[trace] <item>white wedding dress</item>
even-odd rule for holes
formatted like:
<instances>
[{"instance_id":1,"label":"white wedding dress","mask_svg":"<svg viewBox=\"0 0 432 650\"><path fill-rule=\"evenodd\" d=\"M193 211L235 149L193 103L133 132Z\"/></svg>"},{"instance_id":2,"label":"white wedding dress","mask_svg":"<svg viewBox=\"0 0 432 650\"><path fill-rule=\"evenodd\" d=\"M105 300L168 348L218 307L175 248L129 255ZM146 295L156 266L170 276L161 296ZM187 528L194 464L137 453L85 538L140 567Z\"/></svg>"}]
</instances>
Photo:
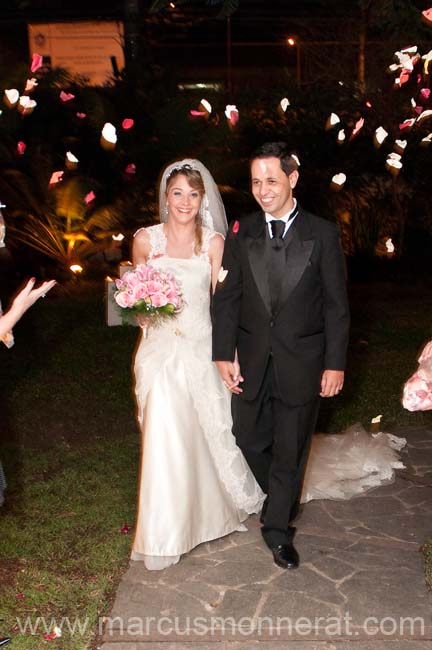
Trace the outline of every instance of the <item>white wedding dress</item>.
<instances>
[{"instance_id":1,"label":"white wedding dress","mask_svg":"<svg viewBox=\"0 0 432 650\"><path fill-rule=\"evenodd\" d=\"M232 424L230 406L231 394L225 387L212 360L210 307L211 271L207 250L214 232L204 227L201 254L187 259L166 257L166 238L161 224L147 228L151 246L149 262L154 267L171 271L181 285L184 307L178 315L149 330L146 338L142 335L135 357L135 389L142 436L142 450L137 523L131 559L144 561L147 569L162 569L177 562L182 555L201 543L221 537L242 528L241 524L249 515L260 511L264 497L232 435Z\"/></svg>"}]
</instances>

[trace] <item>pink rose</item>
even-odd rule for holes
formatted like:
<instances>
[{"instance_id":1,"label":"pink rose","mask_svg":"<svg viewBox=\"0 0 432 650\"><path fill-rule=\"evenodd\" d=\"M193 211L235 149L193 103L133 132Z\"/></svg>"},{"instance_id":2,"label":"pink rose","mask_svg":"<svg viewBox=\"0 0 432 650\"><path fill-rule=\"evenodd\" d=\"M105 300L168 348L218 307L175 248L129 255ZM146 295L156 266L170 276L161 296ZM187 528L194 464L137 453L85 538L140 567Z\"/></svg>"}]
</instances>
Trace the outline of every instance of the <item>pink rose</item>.
<instances>
[{"instance_id":1,"label":"pink rose","mask_svg":"<svg viewBox=\"0 0 432 650\"><path fill-rule=\"evenodd\" d=\"M135 301L144 300L147 298L148 294L147 288L146 288L145 284L138 284L138 285L134 287L132 291L132 295Z\"/></svg>"},{"instance_id":2,"label":"pink rose","mask_svg":"<svg viewBox=\"0 0 432 650\"><path fill-rule=\"evenodd\" d=\"M115 295L115 299L118 305L123 308L128 308L132 307L135 303L133 296L126 291L122 291Z\"/></svg>"},{"instance_id":3,"label":"pink rose","mask_svg":"<svg viewBox=\"0 0 432 650\"><path fill-rule=\"evenodd\" d=\"M151 295L156 294L161 292L162 288L162 284L161 282L156 280L157 281L155 281L150 280L146 282L146 286L147 294L151 296Z\"/></svg>"},{"instance_id":4,"label":"pink rose","mask_svg":"<svg viewBox=\"0 0 432 650\"><path fill-rule=\"evenodd\" d=\"M161 292L157 293L156 293L151 296L151 302L152 306L157 307L162 307L168 304L168 300L166 296L166 295Z\"/></svg>"}]
</instances>

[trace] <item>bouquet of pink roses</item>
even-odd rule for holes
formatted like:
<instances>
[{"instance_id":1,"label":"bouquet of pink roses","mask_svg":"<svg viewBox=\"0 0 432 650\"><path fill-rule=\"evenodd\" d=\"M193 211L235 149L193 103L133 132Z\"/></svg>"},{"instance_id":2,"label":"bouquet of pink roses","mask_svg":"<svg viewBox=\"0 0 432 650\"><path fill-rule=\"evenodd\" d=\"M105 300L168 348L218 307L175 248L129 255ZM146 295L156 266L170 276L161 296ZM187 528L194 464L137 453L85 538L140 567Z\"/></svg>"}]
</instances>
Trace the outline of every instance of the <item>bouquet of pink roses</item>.
<instances>
[{"instance_id":1,"label":"bouquet of pink roses","mask_svg":"<svg viewBox=\"0 0 432 650\"><path fill-rule=\"evenodd\" d=\"M403 407L410 411L423 411L432 409L432 356L420 362L417 370L404 385L402 401Z\"/></svg>"},{"instance_id":2,"label":"bouquet of pink roses","mask_svg":"<svg viewBox=\"0 0 432 650\"><path fill-rule=\"evenodd\" d=\"M149 265L139 263L134 270L125 272L120 279L116 279L117 290L114 294L114 299L121 309L123 317L127 320L131 318L142 317L145 322L153 324L162 318L175 316L180 310L183 304L180 287L173 274L167 271L157 269Z\"/></svg>"}]
</instances>

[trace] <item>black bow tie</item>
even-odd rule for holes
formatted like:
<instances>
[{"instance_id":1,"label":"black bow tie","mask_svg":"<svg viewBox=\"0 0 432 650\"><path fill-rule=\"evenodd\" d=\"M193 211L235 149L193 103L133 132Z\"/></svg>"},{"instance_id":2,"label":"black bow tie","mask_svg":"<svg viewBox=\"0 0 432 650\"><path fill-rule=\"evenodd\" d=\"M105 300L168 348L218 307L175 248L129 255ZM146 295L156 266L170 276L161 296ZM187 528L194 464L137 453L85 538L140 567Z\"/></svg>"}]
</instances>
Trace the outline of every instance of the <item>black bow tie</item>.
<instances>
[{"instance_id":1,"label":"black bow tie","mask_svg":"<svg viewBox=\"0 0 432 650\"><path fill-rule=\"evenodd\" d=\"M278 249L283 246L283 235L285 230L286 224L282 219L274 219L270 221L270 225L272 234L272 238L271 242L273 248Z\"/></svg>"}]
</instances>

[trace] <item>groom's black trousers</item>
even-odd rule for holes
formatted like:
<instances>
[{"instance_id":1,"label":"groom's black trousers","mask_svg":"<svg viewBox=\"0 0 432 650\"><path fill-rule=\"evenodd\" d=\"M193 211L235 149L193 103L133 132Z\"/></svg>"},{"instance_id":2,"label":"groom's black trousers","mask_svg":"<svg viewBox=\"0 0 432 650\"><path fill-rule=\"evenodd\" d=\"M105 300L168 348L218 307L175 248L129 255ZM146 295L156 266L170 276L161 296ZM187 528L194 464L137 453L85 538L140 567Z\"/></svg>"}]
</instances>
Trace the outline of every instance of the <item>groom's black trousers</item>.
<instances>
[{"instance_id":1,"label":"groom's black trousers","mask_svg":"<svg viewBox=\"0 0 432 650\"><path fill-rule=\"evenodd\" d=\"M263 491L268 495L268 502L264 520L263 536L267 544L272 547L285 543L291 539L294 530L289 526L298 513L302 484L312 436L315 428L319 406L319 397L301 406L289 406L282 401L274 375L273 364L270 360L260 391L254 400L247 401L238 396L233 396L232 404L233 420L233 431L237 442Z\"/></svg>"}]
</instances>

